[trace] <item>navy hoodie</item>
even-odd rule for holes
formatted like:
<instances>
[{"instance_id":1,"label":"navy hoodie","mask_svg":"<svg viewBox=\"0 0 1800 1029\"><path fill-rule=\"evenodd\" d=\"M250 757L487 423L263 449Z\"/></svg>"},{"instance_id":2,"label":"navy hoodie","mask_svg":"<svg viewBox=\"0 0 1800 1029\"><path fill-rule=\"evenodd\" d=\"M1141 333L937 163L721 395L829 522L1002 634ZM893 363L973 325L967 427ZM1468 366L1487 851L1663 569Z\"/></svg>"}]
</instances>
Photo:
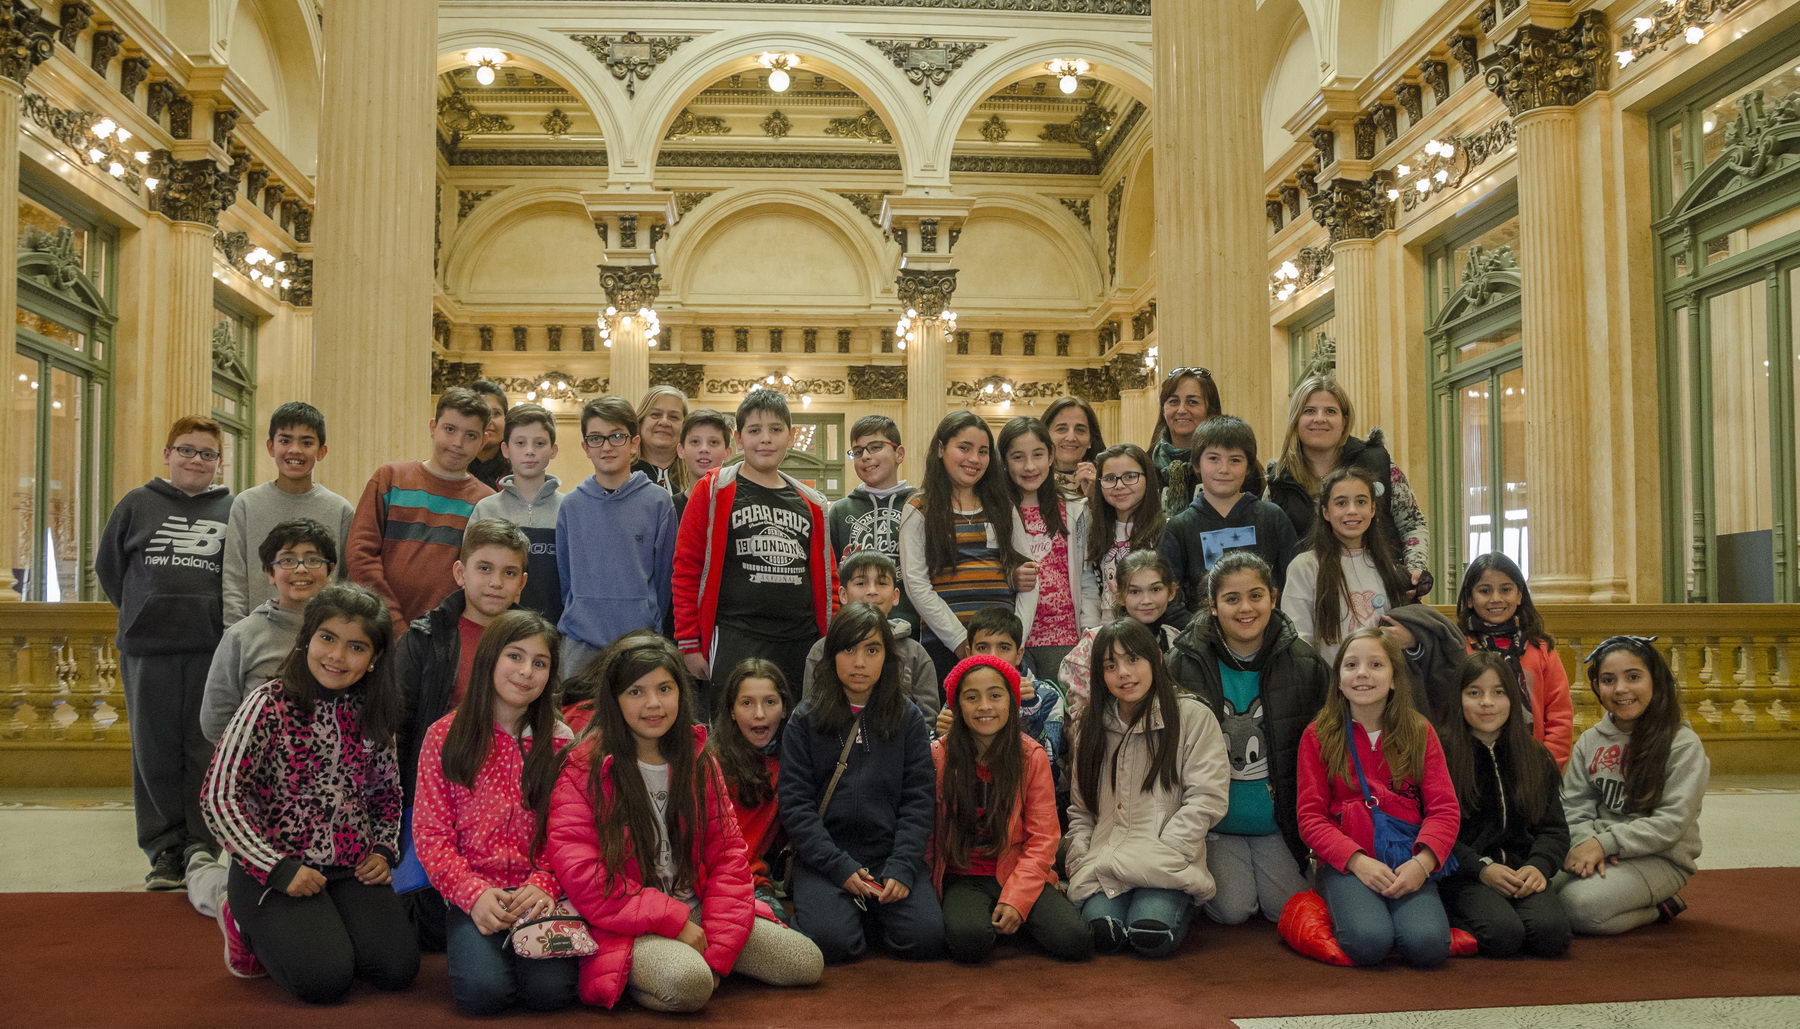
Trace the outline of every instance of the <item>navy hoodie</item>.
<instances>
[{"instance_id":1,"label":"navy hoodie","mask_svg":"<svg viewBox=\"0 0 1800 1029\"><path fill-rule=\"evenodd\" d=\"M556 519L556 555L564 608L557 628L590 647L602 648L631 630L643 628L660 631L670 608L673 558L677 527L672 496L640 472L634 472L617 490L607 491L590 476L564 498Z\"/></svg>"},{"instance_id":2,"label":"navy hoodie","mask_svg":"<svg viewBox=\"0 0 1800 1029\"><path fill-rule=\"evenodd\" d=\"M232 500L230 490L221 484L192 497L164 479L156 478L126 494L114 509L96 547L95 575L110 601L119 608L117 646L122 653L135 656L212 652L223 635L221 590L224 542Z\"/></svg>"},{"instance_id":3,"label":"navy hoodie","mask_svg":"<svg viewBox=\"0 0 1800 1029\"><path fill-rule=\"evenodd\" d=\"M1299 550L1299 541L1292 524L1281 508L1250 493L1242 493L1227 515L1221 516L1207 499L1204 490L1197 490L1189 506L1169 520L1157 549L1171 565L1183 595L1197 611L1210 607L1205 585L1206 574L1212 563L1229 551L1244 549L1253 551L1272 567L1277 588L1284 586L1286 567Z\"/></svg>"},{"instance_id":4,"label":"navy hoodie","mask_svg":"<svg viewBox=\"0 0 1800 1029\"><path fill-rule=\"evenodd\" d=\"M936 775L929 748L930 734L923 715L910 703L902 705L903 719L898 733L884 739L865 729L850 752L847 766L823 818L817 813L845 742L844 734L824 731L814 726L815 707L803 701L783 729L781 772L777 782L780 816L799 860L833 883L841 883L865 866L877 880L894 879L915 892L927 883L926 850L935 818Z\"/></svg>"}]
</instances>

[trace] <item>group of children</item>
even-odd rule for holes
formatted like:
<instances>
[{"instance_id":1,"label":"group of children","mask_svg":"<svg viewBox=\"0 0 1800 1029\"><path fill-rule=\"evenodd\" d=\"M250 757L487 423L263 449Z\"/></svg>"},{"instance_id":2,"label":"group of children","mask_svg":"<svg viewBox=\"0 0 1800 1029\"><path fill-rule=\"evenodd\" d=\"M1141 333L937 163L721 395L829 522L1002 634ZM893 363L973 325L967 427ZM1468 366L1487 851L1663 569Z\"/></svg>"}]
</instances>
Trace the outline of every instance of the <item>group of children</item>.
<instances>
[{"instance_id":1,"label":"group of children","mask_svg":"<svg viewBox=\"0 0 1800 1029\"><path fill-rule=\"evenodd\" d=\"M1072 397L994 431L971 411L952 412L932 433L920 488L898 478L906 450L891 418L861 417L849 433L859 488L834 503L782 470L794 427L781 394L757 389L728 418L658 386L638 404L602 396L580 410L581 444L594 473L565 494L554 476L556 419L485 384L445 391L431 423L432 457L378 468L355 508L310 479L326 448L323 416L306 403L277 409L267 443L278 477L235 498L212 484L222 440L216 423L183 418L164 448L169 473L122 499L104 535L96 569L119 614L139 824L152 890L180 887L220 925L234 974L264 975L308 1002L338 999L357 977L386 990L410 985L422 950L447 950L455 1002L470 1013L632 1000L655 1011L696 1011L732 971L774 985L805 985L874 945L898 956L979 961L1005 936L1026 936L1061 960L1119 951L1163 957L1180 947L1198 910L1222 925L1270 918L1316 889L1349 963L1443 961L1454 925L1492 954L1564 952L1573 932L1614 933L1678 913L1699 852L1697 820L1708 768L1666 663L1648 639L1612 637L1585 659L1605 719L1574 741L1568 681L1516 563L1484 554L1464 574L1453 622L1425 606L1424 522L1378 437L1355 439L1347 396L1331 379L1309 379L1295 396L1282 458L1262 469L1250 427L1220 412L1218 388L1204 368L1175 370L1151 449L1104 443L1092 408Z\"/></svg>"}]
</instances>

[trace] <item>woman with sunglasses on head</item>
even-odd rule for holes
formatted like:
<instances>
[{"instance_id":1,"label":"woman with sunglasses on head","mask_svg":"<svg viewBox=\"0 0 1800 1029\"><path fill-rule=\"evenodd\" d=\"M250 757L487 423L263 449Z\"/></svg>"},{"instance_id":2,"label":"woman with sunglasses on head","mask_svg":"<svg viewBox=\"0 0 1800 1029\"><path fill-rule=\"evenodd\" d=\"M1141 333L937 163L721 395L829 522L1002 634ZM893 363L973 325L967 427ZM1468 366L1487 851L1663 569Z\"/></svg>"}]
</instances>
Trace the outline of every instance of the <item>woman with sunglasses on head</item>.
<instances>
[{"instance_id":1,"label":"woman with sunglasses on head","mask_svg":"<svg viewBox=\"0 0 1800 1029\"><path fill-rule=\"evenodd\" d=\"M1192 450L1194 434L1202 423L1223 413L1219 388L1208 369L1201 367L1178 367L1166 374L1160 390L1158 423L1149 452L1163 487L1159 498L1163 514L1172 518L1190 505L1198 480L1193 468ZM1247 492L1260 494L1264 487L1259 469L1252 469L1244 487Z\"/></svg>"}]
</instances>

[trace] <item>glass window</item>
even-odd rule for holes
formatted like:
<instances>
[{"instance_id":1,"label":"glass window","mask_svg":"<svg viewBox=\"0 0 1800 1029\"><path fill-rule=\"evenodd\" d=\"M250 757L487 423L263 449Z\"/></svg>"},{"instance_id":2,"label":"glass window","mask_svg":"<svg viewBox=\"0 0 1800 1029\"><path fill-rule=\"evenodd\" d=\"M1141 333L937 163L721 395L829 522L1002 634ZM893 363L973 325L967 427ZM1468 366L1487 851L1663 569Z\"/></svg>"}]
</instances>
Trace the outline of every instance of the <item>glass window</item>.
<instances>
[{"instance_id":1,"label":"glass window","mask_svg":"<svg viewBox=\"0 0 1800 1029\"><path fill-rule=\"evenodd\" d=\"M1322 303L1307 311L1288 325L1290 367L1289 388L1298 385L1316 361L1335 367L1335 304L1329 296Z\"/></svg>"},{"instance_id":2,"label":"glass window","mask_svg":"<svg viewBox=\"0 0 1800 1029\"><path fill-rule=\"evenodd\" d=\"M44 572L46 601L78 600L84 563L82 530L87 490L83 481L83 433L84 383L80 375L55 367L49 373L49 401L45 490L47 502L44 549L48 562Z\"/></svg>"},{"instance_id":3,"label":"glass window","mask_svg":"<svg viewBox=\"0 0 1800 1029\"><path fill-rule=\"evenodd\" d=\"M225 309L216 309L212 342L214 362L212 415L224 431L220 480L237 492L249 487L254 472L253 437L254 399L253 361L254 357L255 322L250 318Z\"/></svg>"},{"instance_id":4,"label":"glass window","mask_svg":"<svg viewBox=\"0 0 1800 1029\"><path fill-rule=\"evenodd\" d=\"M85 227L74 222L27 195L21 194L18 209L19 226L17 242L17 249L26 249L34 231L47 235L54 234L57 229L67 227L73 234L74 251L85 267L89 235Z\"/></svg>"},{"instance_id":5,"label":"glass window","mask_svg":"<svg viewBox=\"0 0 1800 1029\"><path fill-rule=\"evenodd\" d=\"M86 350L87 338L84 333L20 306L16 313L16 327L35 333L46 339L62 344L75 351L80 352Z\"/></svg>"},{"instance_id":6,"label":"glass window","mask_svg":"<svg viewBox=\"0 0 1800 1029\"><path fill-rule=\"evenodd\" d=\"M1753 92L1761 92L1766 107L1772 107L1785 96L1800 89L1800 67L1791 67L1789 62L1783 62L1776 69L1707 104L1701 111L1701 140L1699 157L1701 168L1709 165L1720 156L1727 144L1727 129L1738 117L1737 103L1739 99Z\"/></svg>"},{"instance_id":7,"label":"glass window","mask_svg":"<svg viewBox=\"0 0 1800 1029\"><path fill-rule=\"evenodd\" d=\"M1465 340L1458 340L1455 344L1455 360L1459 363L1466 362L1520 342L1521 337L1517 326L1510 326L1505 328L1478 334Z\"/></svg>"},{"instance_id":8,"label":"glass window","mask_svg":"<svg viewBox=\"0 0 1800 1029\"><path fill-rule=\"evenodd\" d=\"M1501 520L1500 549L1514 559L1528 578L1531 571L1528 526L1528 503L1525 458L1525 389L1523 368L1521 364L1497 375L1496 404L1499 420L1499 436L1498 460L1500 489L1497 506Z\"/></svg>"},{"instance_id":9,"label":"glass window","mask_svg":"<svg viewBox=\"0 0 1800 1029\"><path fill-rule=\"evenodd\" d=\"M1523 260L1519 245L1520 235L1518 218L1514 216L1487 230L1452 247L1450 251L1452 282L1461 284L1467 276L1469 262L1478 250L1490 256L1502 248L1508 248L1516 260Z\"/></svg>"},{"instance_id":10,"label":"glass window","mask_svg":"<svg viewBox=\"0 0 1800 1029\"><path fill-rule=\"evenodd\" d=\"M1493 549L1492 491L1489 476L1493 435L1489 421L1490 395L1487 382L1483 381L1458 390L1459 496L1465 547L1460 563Z\"/></svg>"},{"instance_id":11,"label":"glass window","mask_svg":"<svg viewBox=\"0 0 1800 1029\"><path fill-rule=\"evenodd\" d=\"M12 490L6 501L14 528L12 542L14 587L22 598L29 599L37 574L36 494L37 482L38 392L42 389L38 360L16 351L13 360L12 403L9 407L5 480Z\"/></svg>"}]
</instances>

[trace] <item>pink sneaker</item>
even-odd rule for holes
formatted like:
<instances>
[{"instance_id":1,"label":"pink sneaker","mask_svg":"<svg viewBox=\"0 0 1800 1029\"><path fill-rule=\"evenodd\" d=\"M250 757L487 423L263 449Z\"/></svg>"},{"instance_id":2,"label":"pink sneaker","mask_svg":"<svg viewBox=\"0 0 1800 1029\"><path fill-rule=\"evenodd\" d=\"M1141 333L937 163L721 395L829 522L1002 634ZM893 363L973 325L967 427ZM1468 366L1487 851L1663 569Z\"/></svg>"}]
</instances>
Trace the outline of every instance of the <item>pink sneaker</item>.
<instances>
[{"instance_id":1,"label":"pink sneaker","mask_svg":"<svg viewBox=\"0 0 1800 1029\"><path fill-rule=\"evenodd\" d=\"M232 916L228 900L220 904L216 918L225 942L225 963L229 972L236 977L247 979L267 976L267 972L255 955L247 939Z\"/></svg>"}]
</instances>

